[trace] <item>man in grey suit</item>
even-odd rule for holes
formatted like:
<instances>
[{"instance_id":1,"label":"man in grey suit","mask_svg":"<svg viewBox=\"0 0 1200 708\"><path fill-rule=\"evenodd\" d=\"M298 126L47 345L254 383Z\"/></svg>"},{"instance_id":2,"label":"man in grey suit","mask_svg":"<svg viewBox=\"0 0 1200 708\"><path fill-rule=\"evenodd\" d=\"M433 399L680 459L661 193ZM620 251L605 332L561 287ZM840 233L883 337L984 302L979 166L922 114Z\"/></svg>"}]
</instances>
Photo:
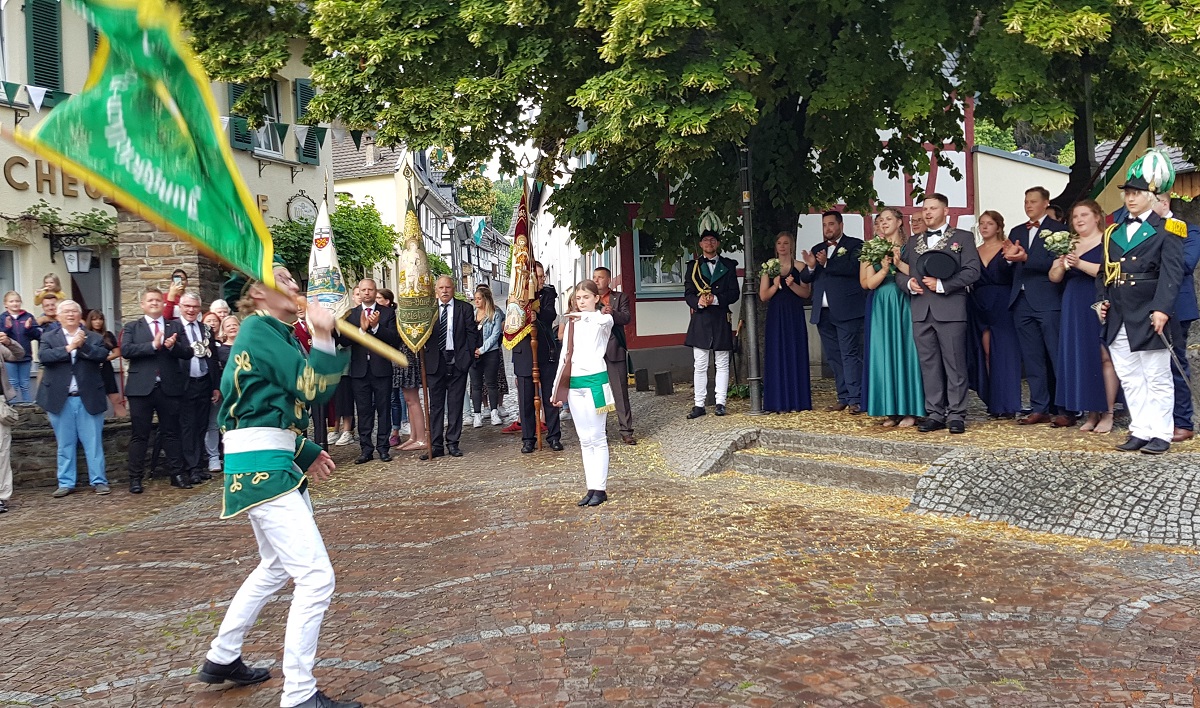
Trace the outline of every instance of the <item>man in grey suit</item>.
<instances>
[{"instance_id":1,"label":"man in grey suit","mask_svg":"<svg viewBox=\"0 0 1200 708\"><path fill-rule=\"evenodd\" d=\"M948 227L948 198L937 193L926 195L922 210L927 230L910 238L903 257L910 273L898 272L896 276L900 289L910 295L914 335L922 372L927 416L917 429L922 433L947 428L954 434L964 433L968 390L967 339L967 288L979 278L981 269L973 233ZM950 254L957 264L957 271L950 278L940 279L925 274L921 255L934 250Z\"/></svg>"}]
</instances>

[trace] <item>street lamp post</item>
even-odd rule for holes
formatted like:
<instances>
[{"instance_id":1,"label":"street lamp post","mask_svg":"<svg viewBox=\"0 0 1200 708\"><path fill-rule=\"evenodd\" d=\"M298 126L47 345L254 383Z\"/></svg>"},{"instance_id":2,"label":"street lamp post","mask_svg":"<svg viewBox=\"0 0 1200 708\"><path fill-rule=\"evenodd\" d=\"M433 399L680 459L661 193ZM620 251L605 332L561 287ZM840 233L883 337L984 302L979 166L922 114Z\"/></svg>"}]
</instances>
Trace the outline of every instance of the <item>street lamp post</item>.
<instances>
[{"instance_id":1,"label":"street lamp post","mask_svg":"<svg viewBox=\"0 0 1200 708\"><path fill-rule=\"evenodd\" d=\"M759 358L757 328L757 304L756 271L753 250L752 194L751 189L751 153L748 146L742 146L739 150L739 166L741 189L745 274L743 288L744 314L748 341L746 349L748 357L748 377L750 404L749 415L763 415L762 402L762 380L759 364Z\"/></svg>"}]
</instances>

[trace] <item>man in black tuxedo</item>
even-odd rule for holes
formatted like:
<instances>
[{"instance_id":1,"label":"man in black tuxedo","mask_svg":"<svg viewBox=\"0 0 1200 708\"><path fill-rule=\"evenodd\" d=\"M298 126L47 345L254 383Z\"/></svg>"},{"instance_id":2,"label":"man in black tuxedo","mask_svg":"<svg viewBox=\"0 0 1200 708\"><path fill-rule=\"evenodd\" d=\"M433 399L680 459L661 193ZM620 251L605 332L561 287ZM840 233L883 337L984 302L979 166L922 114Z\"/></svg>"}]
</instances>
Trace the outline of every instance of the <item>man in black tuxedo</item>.
<instances>
[{"instance_id":1,"label":"man in black tuxedo","mask_svg":"<svg viewBox=\"0 0 1200 708\"><path fill-rule=\"evenodd\" d=\"M541 263L534 261L534 272L539 284L539 308L534 325L537 329L537 359L540 377L542 409L547 429L547 444L552 450L559 451L563 449L561 442L560 408L549 404L554 393L555 355L555 340L553 323L557 316L556 311L557 294L554 287L546 284L544 268ZM517 384L519 421L522 438L522 453L533 453L536 447L538 424L534 402L535 388L533 378L533 345L531 336L526 336L512 347L512 362Z\"/></svg>"},{"instance_id":2,"label":"man in black tuxedo","mask_svg":"<svg viewBox=\"0 0 1200 708\"><path fill-rule=\"evenodd\" d=\"M215 340L212 331L199 319L202 311L200 296L193 292L186 292L179 298L177 311L180 315L178 322L184 330L184 340L193 353L191 358L178 362L186 383L180 413L181 454L184 461L184 473L193 485L212 478L207 469L208 458L205 443L205 438L212 406L220 401L220 384L215 353Z\"/></svg>"},{"instance_id":3,"label":"man in black tuxedo","mask_svg":"<svg viewBox=\"0 0 1200 708\"><path fill-rule=\"evenodd\" d=\"M1049 193L1044 187L1033 187L1025 192L1024 207L1029 221L1013 228L1009 234L1009 241L1014 245L1004 247L1004 257L1013 269L1013 282L1009 302L1017 332L1025 375L1029 386L1031 414L1017 421L1022 425L1052 422L1060 428L1074 424L1074 416L1068 411L1057 411L1053 401L1056 376L1056 363L1061 315L1062 284L1049 281L1048 273L1057 256L1047 250L1040 235L1042 231L1068 231L1068 226L1048 216Z\"/></svg>"},{"instance_id":4,"label":"man in black tuxedo","mask_svg":"<svg viewBox=\"0 0 1200 708\"><path fill-rule=\"evenodd\" d=\"M147 444L154 417L157 413L160 443L167 456L172 486L191 489L190 476L185 474L179 438L180 408L187 381L179 362L194 356L181 324L176 320L166 321L163 316L163 293L157 289L147 289L140 300L144 316L128 322L122 330L120 340L122 356L129 361L125 390L129 403L131 434L129 446L129 488L131 493L141 494Z\"/></svg>"},{"instance_id":5,"label":"man in black tuxedo","mask_svg":"<svg viewBox=\"0 0 1200 708\"><path fill-rule=\"evenodd\" d=\"M58 306L59 327L44 334L40 342L39 357L42 368L42 379L37 392L37 402L48 414L57 442L57 466L58 488L53 496L61 498L72 492L77 482L77 444L82 443L88 468L89 481L96 494L109 494L102 437L104 418L108 403L99 365L107 359L108 353L99 334L86 331L80 324L82 313L80 305L72 300L64 300Z\"/></svg>"},{"instance_id":6,"label":"man in black tuxedo","mask_svg":"<svg viewBox=\"0 0 1200 708\"><path fill-rule=\"evenodd\" d=\"M391 427L390 413L393 368L391 360L372 352L365 346L352 342L345 342L351 348L351 361L349 375L353 389L358 421L358 431L361 454L356 460L356 464L363 464L373 459L373 452L377 450L381 461L390 462L389 439ZM370 279L363 279L358 285L358 294L361 304L350 311L348 321L359 326L361 332L378 339L390 347L397 348L400 344L394 309L376 304L376 283ZM371 436L374 428L374 442Z\"/></svg>"},{"instance_id":7,"label":"man in black tuxedo","mask_svg":"<svg viewBox=\"0 0 1200 708\"><path fill-rule=\"evenodd\" d=\"M715 359L714 399L716 416L725 416L729 380L730 358L736 346L732 328L730 307L739 299L739 290L736 260L720 256L720 233L706 229L699 239L700 255L686 264L684 298L690 309L690 319L683 344L693 350L693 406L686 418L690 420L706 415L709 361Z\"/></svg>"},{"instance_id":8,"label":"man in black tuxedo","mask_svg":"<svg viewBox=\"0 0 1200 708\"><path fill-rule=\"evenodd\" d=\"M822 217L823 241L801 255L807 267L800 274L801 282L813 284L811 322L817 326L825 359L833 369L837 391L837 402L826 410L840 411L848 408L853 415L863 411L861 396L863 361L862 345L865 310L865 294L859 282L859 257L863 244L863 240L843 235L843 216L838 211L825 211Z\"/></svg>"},{"instance_id":9,"label":"man in black tuxedo","mask_svg":"<svg viewBox=\"0 0 1200 708\"><path fill-rule=\"evenodd\" d=\"M463 425L463 413L468 372L474 360L474 352L482 342L474 317L474 307L454 298L455 282L453 278L443 275L436 281L437 313L433 332L426 344L425 364L430 396L430 427L433 458L441 457L446 451L453 457L462 457L459 441ZM421 459L430 459L430 453L421 454Z\"/></svg>"}]
</instances>

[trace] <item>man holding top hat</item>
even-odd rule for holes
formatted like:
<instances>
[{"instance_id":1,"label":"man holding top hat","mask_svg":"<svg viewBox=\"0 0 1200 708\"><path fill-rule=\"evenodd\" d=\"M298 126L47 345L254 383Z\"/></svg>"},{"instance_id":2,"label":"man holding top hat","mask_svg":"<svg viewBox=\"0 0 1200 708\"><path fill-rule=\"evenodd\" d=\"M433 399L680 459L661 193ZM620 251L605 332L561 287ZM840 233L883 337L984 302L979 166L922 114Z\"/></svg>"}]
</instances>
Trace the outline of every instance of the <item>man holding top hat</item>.
<instances>
[{"instance_id":1,"label":"man holding top hat","mask_svg":"<svg viewBox=\"0 0 1200 708\"><path fill-rule=\"evenodd\" d=\"M895 277L901 290L910 294L914 336L924 383L926 416L917 429L922 433L947 428L953 435L965 432L968 385L967 370L967 288L980 277L980 263L972 232L948 227L948 198L937 193L925 195L922 211L927 230L910 238L904 253L904 260L909 266L909 274L898 272Z\"/></svg>"},{"instance_id":2,"label":"man holding top hat","mask_svg":"<svg viewBox=\"0 0 1200 708\"><path fill-rule=\"evenodd\" d=\"M1131 417L1128 440L1116 447L1120 450L1159 454L1169 451L1173 430L1174 385L1172 379L1168 323L1173 315L1183 271L1183 246L1187 227L1170 230L1168 222L1152 210L1158 194L1169 193L1176 173L1169 157L1153 148L1132 164L1127 172L1125 185L1121 185L1128 216L1105 231L1103 243L1104 257L1103 269L1097 278L1097 302L1095 307L1102 322L1102 333L1124 393Z\"/></svg>"},{"instance_id":3,"label":"man holding top hat","mask_svg":"<svg viewBox=\"0 0 1200 708\"><path fill-rule=\"evenodd\" d=\"M700 257L688 262L685 272L685 299L692 311L684 344L693 348L694 362L694 405L686 418L693 419L706 415L705 403L707 396L709 363L714 352L716 360L715 399L715 414L724 416L729 380L730 353L735 349L731 320L730 305L737 301L740 295L736 272L737 264L734 260L720 256L720 237L715 219L707 219L710 212L706 212L706 218L701 220Z\"/></svg>"}]
</instances>

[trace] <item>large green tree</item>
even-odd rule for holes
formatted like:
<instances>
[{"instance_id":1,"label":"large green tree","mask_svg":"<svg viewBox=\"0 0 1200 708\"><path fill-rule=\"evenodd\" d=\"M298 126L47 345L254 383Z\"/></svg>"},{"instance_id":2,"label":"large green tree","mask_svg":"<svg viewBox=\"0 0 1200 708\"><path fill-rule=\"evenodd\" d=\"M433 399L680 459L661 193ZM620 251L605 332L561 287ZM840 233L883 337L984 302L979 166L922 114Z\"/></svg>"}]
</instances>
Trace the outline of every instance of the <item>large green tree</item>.
<instances>
[{"instance_id":1,"label":"large green tree","mask_svg":"<svg viewBox=\"0 0 1200 708\"><path fill-rule=\"evenodd\" d=\"M390 225L384 223L372 200L357 202L348 194L338 193L334 210L330 214L330 223L340 264L349 281L355 281L371 272L375 265L393 257L394 249L399 240L399 233ZM292 273L307 274L314 224L304 221L279 221L270 227L276 250Z\"/></svg>"}]
</instances>

